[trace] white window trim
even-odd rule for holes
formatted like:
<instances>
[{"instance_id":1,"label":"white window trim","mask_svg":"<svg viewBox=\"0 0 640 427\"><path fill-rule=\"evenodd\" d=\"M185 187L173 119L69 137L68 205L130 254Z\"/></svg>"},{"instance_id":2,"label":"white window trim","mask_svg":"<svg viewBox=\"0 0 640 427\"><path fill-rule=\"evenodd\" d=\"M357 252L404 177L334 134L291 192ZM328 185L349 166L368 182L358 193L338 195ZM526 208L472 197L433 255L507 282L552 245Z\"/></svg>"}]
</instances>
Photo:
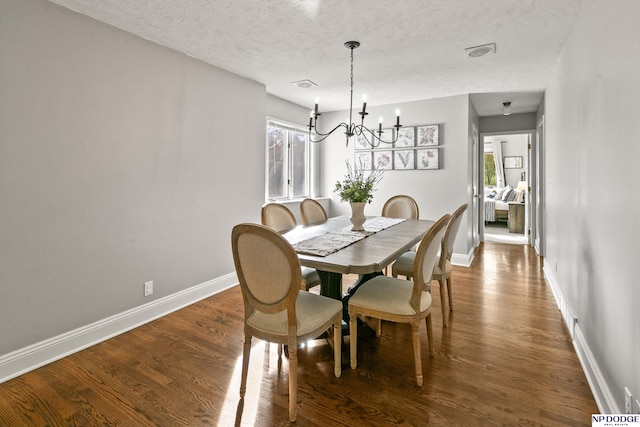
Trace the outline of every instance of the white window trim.
<instances>
[{"instance_id":1,"label":"white window trim","mask_svg":"<svg viewBox=\"0 0 640 427\"><path fill-rule=\"evenodd\" d=\"M307 140L305 164L306 174L306 184L305 195L292 197L293 189L293 182L288 178L287 191L287 196L280 198L268 198L269 188L269 161L266 146L268 136L267 129L271 124L290 130L305 133L308 129L303 125L297 124L272 117L267 116L265 124L265 166L264 193L266 202L285 202L302 200L306 197L311 197L312 189L313 158L311 141ZM290 177L292 166L291 146L287 146L287 171L288 177Z\"/></svg>"}]
</instances>

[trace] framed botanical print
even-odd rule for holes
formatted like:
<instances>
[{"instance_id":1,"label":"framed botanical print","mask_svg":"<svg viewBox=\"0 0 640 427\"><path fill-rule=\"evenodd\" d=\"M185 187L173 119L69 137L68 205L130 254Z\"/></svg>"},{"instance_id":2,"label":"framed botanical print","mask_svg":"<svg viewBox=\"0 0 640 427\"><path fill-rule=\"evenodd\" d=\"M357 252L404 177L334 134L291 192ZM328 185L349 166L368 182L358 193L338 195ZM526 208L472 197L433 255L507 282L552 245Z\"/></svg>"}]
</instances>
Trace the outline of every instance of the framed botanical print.
<instances>
[{"instance_id":1,"label":"framed botanical print","mask_svg":"<svg viewBox=\"0 0 640 427\"><path fill-rule=\"evenodd\" d=\"M395 150L394 153L394 170L411 170L415 169L415 150Z\"/></svg>"},{"instance_id":2,"label":"framed botanical print","mask_svg":"<svg viewBox=\"0 0 640 427\"><path fill-rule=\"evenodd\" d=\"M393 165L393 151L389 150L383 151L373 151L373 167L376 169L392 169Z\"/></svg>"},{"instance_id":3,"label":"framed botanical print","mask_svg":"<svg viewBox=\"0 0 640 427\"><path fill-rule=\"evenodd\" d=\"M373 149L389 149L393 147L394 129L382 129L382 133L380 135L377 130L371 132L377 137L373 139L374 145ZM377 140L378 137L381 141Z\"/></svg>"},{"instance_id":4,"label":"framed botanical print","mask_svg":"<svg viewBox=\"0 0 640 427\"><path fill-rule=\"evenodd\" d=\"M430 148L426 149L416 149L416 159L417 169L439 169L439 152L438 148Z\"/></svg>"},{"instance_id":5,"label":"framed botanical print","mask_svg":"<svg viewBox=\"0 0 640 427\"><path fill-rule=\"evenodd\" d=\"M407 148L415 146L415 127L402 127L398 129L398 138L395 144L395 148Z\"/></svg>"},{"instance_id":6,"label":"framed botanical print","mask_svg":"<svg viewBox=\"0 0 640 427\"><path fill-rule=\"evenodd\" d=\"M361 170L372 170L372 151L356 151L354 161L355 168Z\"/></svg>"},{"instance_id":7,"label":"framed botanical print","mask_svg":"<svg viewBox=\"0 0 640 427\"><path fill-rule=\"evenodd\" d=\"M417 146L435 146L439 145L439 125L424 125L417 127Z\"/></svg>"},{"instance_id":8,"label":"framed botanical print","mask_svg":"<svg viewBox=\"0 0 640 427\"><path fill-rule=\"evenodd\" d=\"M369 151L372 147L371 145L367 140L373 143L374 139L371 134L371 133L366 132L366 135L364 131L363 133L359 135L355 135L354 140L355 138L355 150L365 150L369 149Z\"/></svg>"}]
</instances>

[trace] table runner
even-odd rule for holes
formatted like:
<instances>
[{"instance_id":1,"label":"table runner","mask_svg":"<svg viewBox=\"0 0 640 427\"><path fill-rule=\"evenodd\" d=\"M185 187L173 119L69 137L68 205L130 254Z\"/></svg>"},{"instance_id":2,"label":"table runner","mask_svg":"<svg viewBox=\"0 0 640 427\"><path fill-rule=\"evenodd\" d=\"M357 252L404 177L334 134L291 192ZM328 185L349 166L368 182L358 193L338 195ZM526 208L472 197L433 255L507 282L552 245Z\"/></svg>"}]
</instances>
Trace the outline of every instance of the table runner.
<instances>
[{"instance_id":1,"label":"table runner","mask_svg":"<svg viewBox=\"0 0 640 427\"><path fill-rule=\"evenodd\" d=\"M365 231L352 231L350 225L339 229L333 230L322 235L318 236L296 243L293 246L297 253L324 257L367 237L375 233L405 221L405 219L399 218L377 217L367 219L364 224Z\"/></svg>"}]
</instances>

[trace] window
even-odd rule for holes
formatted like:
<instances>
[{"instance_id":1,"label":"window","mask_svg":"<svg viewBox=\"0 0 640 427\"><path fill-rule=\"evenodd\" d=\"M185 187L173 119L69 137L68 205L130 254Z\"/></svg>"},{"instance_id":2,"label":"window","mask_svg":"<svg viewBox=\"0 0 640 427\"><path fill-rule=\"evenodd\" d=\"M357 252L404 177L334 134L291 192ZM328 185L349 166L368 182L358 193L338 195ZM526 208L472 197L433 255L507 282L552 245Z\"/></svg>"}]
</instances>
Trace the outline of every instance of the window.
<instances>
[{"instance_id":1,"label":"window","mask_svg":"<svg viewBox=\"0 0 640 427\"><path fill-rule=\"evenodd\" d=\"M495 186L497 185L495 161L493 151L492 144L488 143L484 143L484 186Z\"/></svg>"},{"instance_id":2,"label":"window","mask_svg":"<svg viewBox=\"0 0 640 427\"><path fill-rule=\"evenodd\" d=\"M300 198L309 197L310 155L310 147L307 130L268 119L267 124L266 152L267 160L267 178L266 199L271 200Z\"/></svg>"},{"instance_id":3,"label":"window","mask_svg":"<svg viewBox=\"0 0 640 427\"><path fill-rule=\"evenodd\" d=\"M496 186L496 172L494 156L492 152L490 153L484 153L484 184L488 186Z\"/></svg>"}]
</instances>

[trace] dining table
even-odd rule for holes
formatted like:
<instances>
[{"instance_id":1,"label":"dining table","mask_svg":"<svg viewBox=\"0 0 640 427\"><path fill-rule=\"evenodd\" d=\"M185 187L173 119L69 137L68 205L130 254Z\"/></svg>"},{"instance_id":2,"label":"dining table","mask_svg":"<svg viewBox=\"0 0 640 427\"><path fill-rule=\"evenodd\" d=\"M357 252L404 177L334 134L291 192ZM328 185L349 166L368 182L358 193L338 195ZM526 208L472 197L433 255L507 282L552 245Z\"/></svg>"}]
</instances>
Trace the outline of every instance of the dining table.
<instances>
[{"instance_id":1,"label":"dining table","mask_svg":"<svg viewBox=\"0 0 640 427\"><path fill-rule=\"evenodd\" d=\"M356 292L358 287L371 278L378 275L399 256L419 243L435 221L415 219L400 219L368 216L363 231L351 231L351 223L348 216L336 216L316 224L300 225L282 235L294 248L298 254L301 265L314 268L318 271L321 282L320 294L343 301L345 320L348 320L347 307L349 298ZM358 278L345 294L342 293L342 278L343 274L357 274Z\"/></svg>"}]
</instances>

